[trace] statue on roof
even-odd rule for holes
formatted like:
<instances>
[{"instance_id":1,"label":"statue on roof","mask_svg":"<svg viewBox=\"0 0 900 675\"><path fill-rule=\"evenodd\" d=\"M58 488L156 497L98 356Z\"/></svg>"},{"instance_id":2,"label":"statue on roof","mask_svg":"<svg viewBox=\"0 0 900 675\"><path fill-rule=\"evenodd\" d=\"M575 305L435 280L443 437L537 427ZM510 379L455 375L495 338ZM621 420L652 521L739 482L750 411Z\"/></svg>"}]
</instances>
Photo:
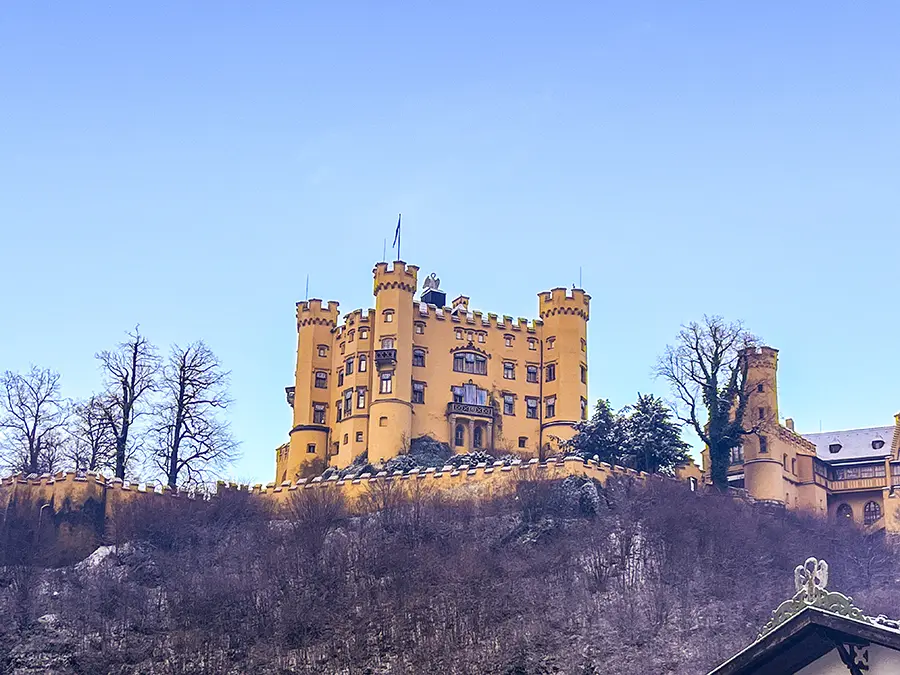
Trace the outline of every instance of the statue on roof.
<instances>
[{"instance_id":1,"label":"statue on roof","mask_svg":"<svg viewBox=\"0 0 900 675\"><path fill-rule=\"evenodd\" d=\"M440 279L435 276L437 275L433 272L423 281L423 290L439 290Z\"/></svg>"}]
</instances>

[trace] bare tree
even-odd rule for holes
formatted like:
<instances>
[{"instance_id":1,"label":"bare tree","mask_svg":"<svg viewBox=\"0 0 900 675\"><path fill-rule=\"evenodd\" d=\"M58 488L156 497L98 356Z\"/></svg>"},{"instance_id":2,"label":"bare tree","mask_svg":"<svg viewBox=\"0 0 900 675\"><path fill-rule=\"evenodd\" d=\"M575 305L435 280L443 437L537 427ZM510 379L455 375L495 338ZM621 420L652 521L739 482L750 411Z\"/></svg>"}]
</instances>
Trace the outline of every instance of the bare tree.
<instances>
[{"instance_id":1,"label":"bare tree","mask_svg":"<svg viewBox=\"0 0 900 675\"><path fill-rule=\"evenodd\" d=\"M749 392L746 386L748 367L747 359L743 357L744 350L758 346L759 340L749 333L740 322L728 323L720 316L704 316L703 322L693 322L681 328L674 346L668 346L657 367L657 374L669 382L676 398L679 418L692 427L709 449L712 482L718 490L728 489L727 475L731 449L741 444L743 436L757 431L757 427L745 428L745 413L749 398Z\"/></svg>"},{"instance_id":2,"label":"bare tree","mask_svg":"<svg viewBox=\"0 0 900 675\"><path fill-rule=\"evenodd\" d=\"M116 452L116 435L107 413L108 403L95 395L84 401L79 402L73 407L69 430L70 439L65 448L65 457L76 470L100 471L114 467Z\"/></svg>"},{"instance_id":3,"label":"bare tree","mask_svg":"<svg viewBox=\"0 0 900 675\"><path fill-rule=\"evenodd\" d=\"M169 487L174 488L181 483L200 483L233 458L237 445L231 435L228 423L218 418L218 410L224 410L231 402L227 390L229 373L222 370L218 357L201 341L197 341L184 348L174 345L160 378L160 400L154 410L153 432L157 440L154 455L155 463L165 477Z\"/></svg>"},{"instance_id":4,"label":"bare tree","mask_svg":"<svg viewBox=\"0 0 900 675\"><path fill-rule=\"evenodd\" d=\"M6 462L11 469L29 474L34 474L53 471L59 459L63 428L66 423L67 407L65 400L61 398L59 385L60 375L52 370L33 367L24 375L8 371L0 377L0 442Z\"/></svg>"},{"instance_id":5,"label":"bare tree","mask_svg":"<svg viewBox=\"0 0 900 675\"><path fill-rule=\"evenodd\" d=\"M156 387L156 379L160 364L156 349L136 327L134 331L127 334L127 338L112 351L103 351L95 356L101 361L105 377L106 391L102 397L104 412L115 438L115 476L124 479L127 465L132 449L129 445L131 427L140 415L148 410L149 396Z\"/></svg>"}]
</instances>

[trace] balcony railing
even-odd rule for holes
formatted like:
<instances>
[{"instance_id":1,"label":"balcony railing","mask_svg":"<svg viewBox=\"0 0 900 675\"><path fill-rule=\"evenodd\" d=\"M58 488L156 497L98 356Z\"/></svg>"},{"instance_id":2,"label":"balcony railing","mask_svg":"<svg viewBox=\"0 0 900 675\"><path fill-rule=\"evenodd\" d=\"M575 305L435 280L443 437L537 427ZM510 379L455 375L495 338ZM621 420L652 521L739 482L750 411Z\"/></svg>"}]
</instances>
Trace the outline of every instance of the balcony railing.
<instances>
[{"instance_id":1,"label":"balcony railing","mask_svg":"<svg viewBox=\"0 0 900 675\"><path fill-rule=\"evenodd\" d=\"M490 406L484 405L454 402L449 402L447 408L447 415L455 414L489 418L493 419L494 413L494 409Z\"/></svg>"},{"instance_id":2,"label":"balcony railing","mask_svg":"<svg viewBox=\"0 0 900 675\"><path fill-rule=\"evenodd\" d=\"M397 351L394 347L390 349L379 349L375 350L375 361L376 367L392 366L396 364L397 360Z\"/></svg>"}]
</instances>

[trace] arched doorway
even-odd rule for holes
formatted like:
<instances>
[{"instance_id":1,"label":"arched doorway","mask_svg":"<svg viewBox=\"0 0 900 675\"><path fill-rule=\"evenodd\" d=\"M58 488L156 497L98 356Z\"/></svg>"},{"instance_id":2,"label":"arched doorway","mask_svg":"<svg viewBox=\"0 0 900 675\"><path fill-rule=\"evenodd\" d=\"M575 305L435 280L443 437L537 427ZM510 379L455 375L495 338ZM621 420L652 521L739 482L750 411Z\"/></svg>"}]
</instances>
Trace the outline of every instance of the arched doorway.
<instances>
[{"instance_id":1,"label":"arched doorway","mask_svg":"<svg viewBox=\"0 0 900 675\"><path fill-rule=\"evenodd\" d=\"M838 506L836 513L838 521L853 521L853 512L850 504L843 503Z\"/></svg>"}]
</instances>

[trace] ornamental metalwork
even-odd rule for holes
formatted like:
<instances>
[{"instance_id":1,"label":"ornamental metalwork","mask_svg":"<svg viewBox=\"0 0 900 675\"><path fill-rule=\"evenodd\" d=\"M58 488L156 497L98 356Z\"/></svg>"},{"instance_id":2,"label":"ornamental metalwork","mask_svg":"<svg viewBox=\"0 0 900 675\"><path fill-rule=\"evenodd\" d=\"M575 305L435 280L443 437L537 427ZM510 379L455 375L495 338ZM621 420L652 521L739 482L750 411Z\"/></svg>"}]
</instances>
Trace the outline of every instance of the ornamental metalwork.
<instances>
[{"instance_id":1,"label":"ornamental metalwork","mask_svg":"<svg viewBox=\"0 0 900 675\"><path fill-rule=\"evenodd\" d=\"M760 632L758 638L763 637L807 607L815 607L848 618L871 623L871 619L865 616L859 608L853 605L852 598L837 592L827 590L828 574L828 563L810 556L803 565L796 566L794 574L796 593L792 598L782 603L774 610L771 618Z\"/></svg>"}]
</instances>

